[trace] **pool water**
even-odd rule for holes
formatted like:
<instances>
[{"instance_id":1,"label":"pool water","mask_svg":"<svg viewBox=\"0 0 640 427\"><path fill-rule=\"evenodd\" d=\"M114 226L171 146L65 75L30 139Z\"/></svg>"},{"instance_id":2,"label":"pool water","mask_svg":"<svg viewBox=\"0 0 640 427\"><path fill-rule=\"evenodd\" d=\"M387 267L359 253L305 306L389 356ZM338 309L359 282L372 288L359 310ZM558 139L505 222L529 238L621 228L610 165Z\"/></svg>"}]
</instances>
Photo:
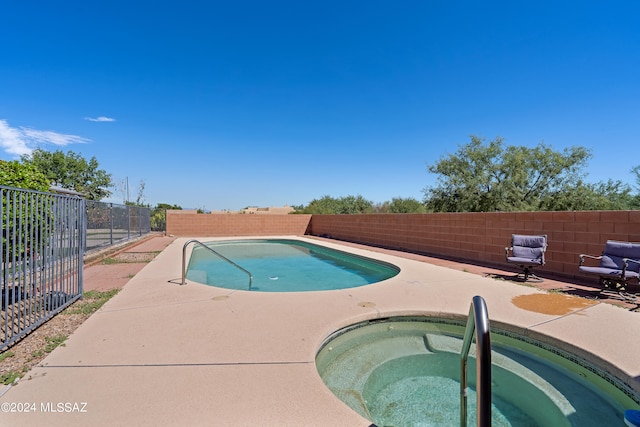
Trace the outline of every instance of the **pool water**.
<instances>
[{"instance_id":1,"label":"pool water","mask_svg":"<svg viewBox=\"0 0 640 427\"><path fill-rule=\"evenodd\" d=\"M247 274L205 248L194 247L188 266L186 277L190 280L222 288L269 292L288 292L332 290L357 287L385 280L398 274L400 270L391 264L301 241L284 239L253 240L210 242L206 245L251 273L252 277L251 284Z\"/></svg>"},{"instance_id":2,"label":"pool water","mask_svg":"<svg viewBox=\"0 0 640 427\"><path fill-rule=\"evenodd\" d=\"M318 372L331 391L359 414L380 426L460 426L460 351L465 327L453 324L427 321L422 318L367 323L335 334L323 345L316 358ZM638 409L638 402L591 370L538 346L492 332L492 426L590 426L623 425L624 409ZM468 425L475 425L475 345L472 345L469 362Z\"/></svg>"}]
</instances>

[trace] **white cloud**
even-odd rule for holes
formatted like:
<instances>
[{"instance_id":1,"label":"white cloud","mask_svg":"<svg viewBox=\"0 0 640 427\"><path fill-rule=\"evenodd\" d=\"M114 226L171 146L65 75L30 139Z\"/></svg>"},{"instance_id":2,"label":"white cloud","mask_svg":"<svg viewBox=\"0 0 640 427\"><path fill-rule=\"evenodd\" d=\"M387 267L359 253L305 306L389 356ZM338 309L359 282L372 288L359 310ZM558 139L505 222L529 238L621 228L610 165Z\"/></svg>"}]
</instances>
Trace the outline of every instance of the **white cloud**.
<instances>
[{"instance_id":1,"label":"white cloud","mask_svg":"<svg viewBox=\"0 0 640 427\"><path fill-rule=\"evenodd\" d=\"M28 154L32 151L27 146L26 141L21 136L20 131L14 128L11 128L5 120L0 120L0 147L9 154L20 156L24 154Z\"/></svg>"},{"instance_id":2,"label":"white cloud","mask_svg":"<svg viewBox=\"0 0 640 427\"><path fill-rule=\"evenodd\" d=\"M94 122L114 122L117 120L116 119L104 116L100 116L98 117L93 118L91 117L85 117L85 121L86 120Z\"/></svg>"},{"instance_id":3,"label":"white cloud","mask_svg":"<svg viewBox=\"0 0 640 427\"><path fill-rule=\"evenodd\" d=\"M65 146L71 144L91 142L89 139L74 135L63 134L51 131L42 131L24 127L16 128L11 127L6 120L0 119L0 148L10 154L17 156L28 155L41 144L51 144L59 146Z\"/></svg>"}]
</instances>

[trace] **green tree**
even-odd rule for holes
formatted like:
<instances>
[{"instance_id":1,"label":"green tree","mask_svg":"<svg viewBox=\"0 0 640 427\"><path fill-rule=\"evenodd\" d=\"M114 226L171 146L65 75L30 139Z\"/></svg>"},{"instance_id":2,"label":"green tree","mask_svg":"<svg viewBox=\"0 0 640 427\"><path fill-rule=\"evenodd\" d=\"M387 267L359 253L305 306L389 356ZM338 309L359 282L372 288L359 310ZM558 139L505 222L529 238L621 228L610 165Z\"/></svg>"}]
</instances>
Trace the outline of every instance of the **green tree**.
<instances>
[{"instance_id":1,"label":"green tree","mask_svg":"<svg viewBox=\"0 0 640 427\"><path fill-rule=\"evenodd\" d=\"M304 213L309 214L353 214L370 213L374 212L374 204L360 195L356 196L351 195L339 198L336 198L326 195L321 198L312 200L304 210Z\"/></svg>"},{"instance_id":2,"label":"green tree","mask_svg":"<svg viewBox=\"0 0 640 427\"><path fill-rule=\"evenodd\" d=\"M428 210L441 212L535 211L573 209L576 205L583 209L601 209L606 197L615 199L612 206L623 206L628 197L628 189L620 181L585 185L582 171L591 157L590 151L584 147L574 146L558 152L543 143L533 148L521 146L504 146L502 138L498 137L487 144L480 138L471 135L471 142L460 147L456 153L441 159L433 165L428 166L429 172L439 175L437 186L424 189L425 201Z\"/></svg>"},{"instance_id":3,"label":"green tree","mask_svg":"<svg viewBox=\"0 0 640 427\"><path fill-rule=\"evenodd\" d=\"M89 200L100 200L111 195L110 187L112 186L111 175L100 168L95 156L88 161L80 154L70 151L65 154L61 151L50 152L40 149L36 149L30 154L22 157L22 162L30 164L40 170L47 178L51 184L67 189L73 190L82 194Z\"/></svg>"},{"instance_id":4,"label":"green tree","mask_svg":"<svg viewBox=\"0 0 640 427\"><path fill-rule=\"evenodd\" d=\"M31 164L21 163L18 161L4 161L0 160L0 185L18 188L42 191L48 191L49 187L49 182L46 176L39 170Z\"/></svg>"},{"instance_id":5,"label":"green tree","mask_svg":"<svg viewBox=\"0 0 640 427\"><path fill-rule=\"evenodd\" d=\"M387 206L387 213L422 213L426 212L425 205L419 201L413 198L402 198L398 197L391 200L391 202Z\"/></svg>"},{"instance_id":6,"label":"green tree","mask_svg":"<svg viewBox=\"0 0 640 427\"><path fill-rule=\"evenodd\" d=\"M339 200L328 195L326 195L318 199L314 199L308 204L304 210L304 214L337 214L339 210Z\"/></svg>"},{"instance_id":7,"label":"green tree","mask_svg":"<svg viewBox=\"0 0 640 427\"><path fill-rule=\"evenodd\" d=\"M48 196L40 196L40 202L37 209L33 208L33 193L17 191L10 195L3 191L1 200L2 206L2 245L7 252L1 261L4 269L5 260L15 259L20 260L25 256L34 255L33 241L43 241L48 233L48 226L50 213L47 201ZM0 161L0 185L16 188L46 192L49 188L49 182L42 172L30 164L24 164L17 161ZM9 203L6 197L9 196Z\"/></svg>"},{"instance_id":8,"label":"green tree","mask_svg":"<svg viewBox=\"0 0 640 427\"><path fill-rule=\"evenodd\" d=\"M179 210L183 208L177 205L172 205L163 203L159 203L156 207L151 210L150 217L150 227L152 231L166 231L166 209Z\"/></svg>"},{"instance_id":9,"label":"green tree","mask_svg":"<svg viewBox=\"0 0 640 427\"><path fill-rule=\"evenodd\" d=\"M579 182L574 187L565 189L549 195L541 201L540 210L553 210L557 211L572 210L621 210L630 209L633 203L633 198L630 193L630 187L618 181L610 180L606 182L592 183Z\"/></svg>"},{"instance_id":10,"label":"green tree","mask_svg":"<svg viewBox=\"0 0 640 427\"><path fill-rule=\"evenodd\" d=\"M635 196L632 196L632 198L631 205L633 209L640 209L640 165L636 165L638 166L634 166L631 170L632 174L635 176L636 186L636 192Z\"/></svg>"}]
</instances>

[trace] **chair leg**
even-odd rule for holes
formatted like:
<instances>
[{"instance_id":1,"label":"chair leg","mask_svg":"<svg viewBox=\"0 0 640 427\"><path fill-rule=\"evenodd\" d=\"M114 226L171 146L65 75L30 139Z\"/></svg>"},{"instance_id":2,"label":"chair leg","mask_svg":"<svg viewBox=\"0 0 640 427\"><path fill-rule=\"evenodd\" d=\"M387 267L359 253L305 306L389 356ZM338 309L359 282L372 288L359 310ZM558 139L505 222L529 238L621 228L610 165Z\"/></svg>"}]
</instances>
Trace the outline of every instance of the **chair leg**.
<instances>
[{"instance_id":1,"label":"chair leg","mask_svg":"<svg viewBox=\"0 0 640 427\"><path fill-rule=\"evenodd\" d=\"M629 293L624 291L620 291L619 294L625 301L638 302L638 298L640 298L638 295L639 294Z\"/></svg>"},{"instance_id":2,"label":"chair leg","mask_svg":"<svg viewBox=\"0 0 640 427\"><path fill-rule=\"evenodd\" d=\"M524 267L524 280L522 281L526 282L528 281L531 283L540 283L544 281L543 279L534 274L530 267Z\"/></svg>"}]
</instances>

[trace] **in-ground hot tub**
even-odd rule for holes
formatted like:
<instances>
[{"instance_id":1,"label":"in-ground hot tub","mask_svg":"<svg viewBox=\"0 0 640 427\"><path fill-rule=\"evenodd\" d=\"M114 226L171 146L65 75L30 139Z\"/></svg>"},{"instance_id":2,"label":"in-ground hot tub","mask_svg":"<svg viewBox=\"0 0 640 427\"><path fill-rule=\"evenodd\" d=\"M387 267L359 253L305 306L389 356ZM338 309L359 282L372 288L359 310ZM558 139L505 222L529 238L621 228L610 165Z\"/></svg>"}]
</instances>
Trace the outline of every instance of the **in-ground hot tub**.
<instances>
[{"instance_id":1,"label":"in-ground hot tub","mask_svg":"<svg viewBox=\"0 0 640 427\"><path fill-rule=\"evenodd\" d=\"M318 372L331 391L359 414L380 426L420 425L457 426L460 421L460 353L464 331L464 323L444 319L417 317L400 317L356 324L336 332L324 342L316 358ZM492 426L590 426L623 425L624 409L640 409L639 397L622 382L600 369L568 353L534 340L492 328ZM475 363L469 360L468 425L475 425Z\"/></svg>"}]
</instances>

